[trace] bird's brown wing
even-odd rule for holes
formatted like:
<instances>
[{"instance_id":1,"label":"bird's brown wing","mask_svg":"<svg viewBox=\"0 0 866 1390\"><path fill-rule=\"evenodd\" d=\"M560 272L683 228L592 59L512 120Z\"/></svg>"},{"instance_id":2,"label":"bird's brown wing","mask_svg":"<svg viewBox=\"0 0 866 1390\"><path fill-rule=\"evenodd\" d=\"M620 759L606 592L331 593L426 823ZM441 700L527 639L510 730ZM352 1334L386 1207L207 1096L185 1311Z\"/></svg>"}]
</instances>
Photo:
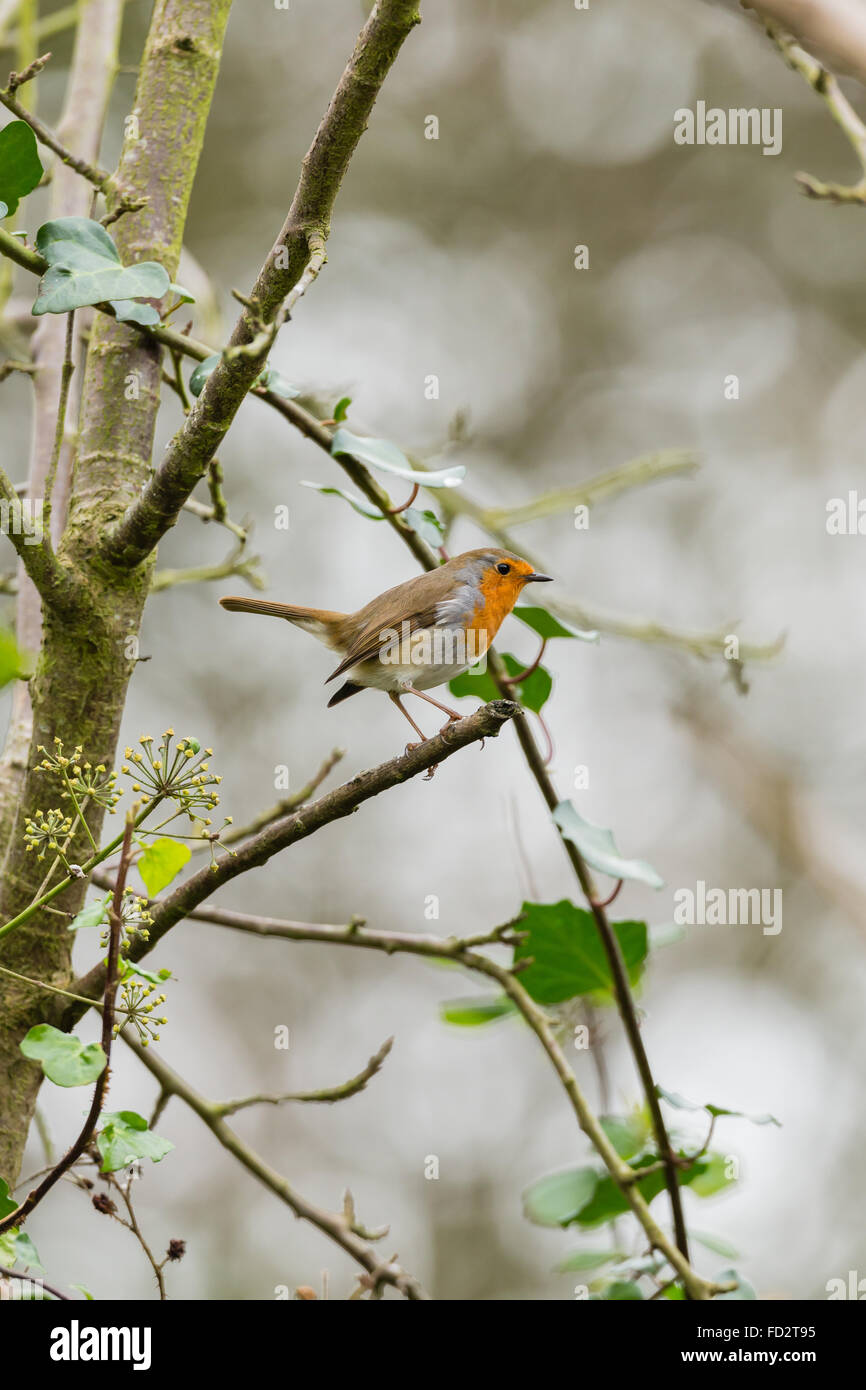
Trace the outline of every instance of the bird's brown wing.
<instances>
[{"instance_id":1,"label":"bird's brown wing","mask_svg":"<svg viewBox=\"0 0 866 1390\"><path fill-rule=\"evenodd\" d=\"M373 621L360 631L352 643L342 661L326 680L326 684L354 667L379 656L383 647L394 638L390 634L397 633L402 640L404 630L400 625L405 621L409 623L408 632L411 636L416 630L430 628L435 624L438 601L421 610L409 613L403 608L388 614L379 610Z\"/></svg>"}]
</instances>

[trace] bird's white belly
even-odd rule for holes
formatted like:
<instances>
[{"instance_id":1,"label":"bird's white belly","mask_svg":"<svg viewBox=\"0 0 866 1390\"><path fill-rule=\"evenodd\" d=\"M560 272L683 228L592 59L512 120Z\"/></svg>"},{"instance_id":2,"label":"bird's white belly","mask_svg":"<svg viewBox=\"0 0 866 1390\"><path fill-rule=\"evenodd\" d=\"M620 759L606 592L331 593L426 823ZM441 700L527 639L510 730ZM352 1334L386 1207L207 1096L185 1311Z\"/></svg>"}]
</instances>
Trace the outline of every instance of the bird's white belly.
<instances>
[{"instance_id":1,"label":"bird's white belly","mask_svg":"<svg viewBox=\"0 0 866 1390\"><path fill-rule=\"evenodd\" d=\"M463 628L448 629L435 628L419 630L385 648L379 658L368 661L348 672L348 679L358 684L388 691L398 691L410 684L423 691L445 683L464 672L482 657L487 646L482 647L475 632L467 634Z\"/></svg>"}]
</instances>

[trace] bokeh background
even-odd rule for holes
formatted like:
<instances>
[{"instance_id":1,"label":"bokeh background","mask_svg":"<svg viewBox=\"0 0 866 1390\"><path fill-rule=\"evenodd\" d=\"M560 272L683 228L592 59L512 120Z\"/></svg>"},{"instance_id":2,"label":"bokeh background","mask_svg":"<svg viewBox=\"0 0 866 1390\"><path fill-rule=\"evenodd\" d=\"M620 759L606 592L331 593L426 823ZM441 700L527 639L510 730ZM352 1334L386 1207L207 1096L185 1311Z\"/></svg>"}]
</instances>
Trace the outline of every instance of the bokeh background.
<instances>
[{"instance_id":1,"label":"bokeh background","mask_svg":"<svg viewBox=\"0 0 866 1390\"><path fill-rule=\"evenodd\" d=\"M552 643L554 778L586 817L613 828L622 851L651 860L668 886L624 889L620 915L670 922L677 887L782 887L785 925L776 937L749 926L695 927L653 957L641 999L646 1045L659 1082L697 1100L779 1116L782 1129L723 1121L718 1143L741 1162L741 1183L713 1201L685 1197L689 1221L737 1246L741 1271L769 1298L824 1298L826 1280L866 1268L866 1201L862 1188L866 907L863 695L864 538L826 534L826 502L861 484L864 390L864 212L804 200L794 172L851 180L853 155L821 105L745 13L688 0L609 0L579 12L566 0L437 0L407 43L379 101L337 204L326 269L282 333L272 359L286 377L328 402L352 395L351 425L430 458L443 450L456 415L468 415L468 435L447 457L467 465L466 491L487 505L519 503L659 448L695 448L701 471L597 505L584 532L565 511L517 532L601 628L600 644ZM160 1053L212 1098L330 1085L351 1075L393 1033L393 1054L366 1092L338 1106L258 1108L236 1118L237 1129L308 1198L335 1208L348 1184L363 1222L392 1228L384 1244L440 1298L571 1299L574 1279L553 1269L581 1237L525 1222L520 1193L535 1177L589 1156L545 1057L520 1023L459 1031L439 1021L438 1002L479 986L419 960L251 938L190 921L175 928L151 959L174 971ZM337 924L358 913L379 929L475 933L513 916L525 895L551 902L575 893L561 848L511 733L454 758L431 783L401 787L223 891L223 906ZM335 744L347 749L339 777L393 755L406 736L395 711L372 693L326 711L327 653L300 632L218 609L236 580L157 593L148 606L123 739L171 726L214 746L226 810L239 824L275 800L274 771L283 764L298 789ZM232 20L186 238L230 324L230 288L248 286L282 223L302 158L364 18L358 2L239 0ZM184 1237L189 1253L168 1275L174 1298L263 1298L329 1274L331 1297L345 1297L355 1282L351 1263L250 1178L176 1100L158 1126L178 1147L135 1186L138 1219L155 1250ZM299 482L344 483L337 467L275 414L248 402L221 453L232 514L250 516L272 595L348 610L415 571L395 536ZM151 1272L129 1236L65 1184L28 1226L54 1283L82 1282L98 1296L152 1297ZM676 147L673 112L696 103L783 108L784 148L776 159L753 147ZM611 636L605 618L689 633L723 631L760 644L788 634L775 661L747 663L745 696L724 664L677 645ZM160 548L163 567L220 561L228 536L187 516ZM614 1013L601 1030L613 1110L638 1102L637 1078ZM27 468L27 381L3 385L5 468L17 478ZM156 1087L120 1047L111 1101L149 1114ZM59 1147L76 1130L83 1097L45 1087L44 1116ZM135 78L119 76L103 157L116 156ZM45 115L56 111L68 45L60 39L40 96ZM149 7L131 0L124 30L124 62L139 55ZM497 645L531 659L535 639L512 620ZM592 1058L574 1053L582 1085L599 1101ZM479 531L459 522L451 553L482 543ZM168 392L156 451L180 419ZM220 325L200 307L195 327L218 341ZM590 269L573 269L574 245L589 246ZM708 1273L730 1262L704 1251L696 1259ZM288 1054L272 1045L279 1024L292 1032ZM575 766L589 768L589 788L572 791ZM77 943L81 967L94 961L93 939ZM424 399L427 375L439 375L440 399ZM739 376L739 400L725 399L724 377ZM439 922L424 918L428 894L440 900ZM439 1157L439 1180L424 1179L426 1156ZM423 138L428 115L439 116L439 140ZM280 506L291 509L288 532L273 523ZM27 1170L43 1163L34 1135Z\"/></svg>"}]
</instances>

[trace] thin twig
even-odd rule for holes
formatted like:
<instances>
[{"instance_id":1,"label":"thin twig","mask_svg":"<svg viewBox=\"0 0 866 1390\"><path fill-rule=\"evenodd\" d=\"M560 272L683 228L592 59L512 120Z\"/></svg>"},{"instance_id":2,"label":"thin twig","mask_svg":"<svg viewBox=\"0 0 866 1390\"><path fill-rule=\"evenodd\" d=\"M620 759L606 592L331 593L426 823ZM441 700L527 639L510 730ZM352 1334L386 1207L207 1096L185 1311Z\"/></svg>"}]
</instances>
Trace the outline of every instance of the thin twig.
<instances>
[{"instance_id":1,"label":"thin twig","mask_svg":"<svg viewBox=\"0 0 866 1390\"><path fill-rule=\"evenodd\" d=\"M214 1103L213 1110L218 1116L226 1117L246 1108L260 1104L279 1105L288 1102L317 1103L336 1103L358 1094L381 1069L393 1045L394 1038L390 1036L357 1075L336 1086L315 1091L278 1094L258 1094L236 1100Z\"/></svg>"}]
</instances>

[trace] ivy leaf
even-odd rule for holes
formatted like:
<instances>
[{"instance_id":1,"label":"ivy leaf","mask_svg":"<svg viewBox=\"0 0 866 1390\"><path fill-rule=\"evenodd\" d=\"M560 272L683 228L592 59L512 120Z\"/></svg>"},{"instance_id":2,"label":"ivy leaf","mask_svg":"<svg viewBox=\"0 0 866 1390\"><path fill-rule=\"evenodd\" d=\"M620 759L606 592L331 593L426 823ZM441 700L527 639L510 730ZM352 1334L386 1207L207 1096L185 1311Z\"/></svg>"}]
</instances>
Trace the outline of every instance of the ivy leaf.
<instances>
[{"instance_id":1,"label":"ivy leaf","mask_svg":"<svg viewBox=\"0 0 866 1390\"><path fill-rule=\"evenodd\" d=\"M535 1224L546 1226L563 1226L573 1221L592 1199L599 1181L598 1171L590 1166L565 1170L547 1175L531 1185L523 1194L524 1215Z\"/></svg>"},{"instance_id":2,"label":"ivy leaf","mask_svg":"<svg viewBox=\"0 0 866 1390\"><path fill-rule=\"evenodd\" d=\"M172 977L172 972L167 968L163 968L157 971L150 970L137 963L134 964L124 957L121 962L120 981L122 983L132 976L138 976L151 984L158 985L163 983Z\"/></svg>"},{"instance_id":3,"label":"ivy leaf","mask_svg":"<svg viewBox=\"0 0 866 1390\"><path fill-rule=\"evenodd\" d=\"M150 1131L144 1118L132 1111L122 1111L103 1114L103 1125L97 1137L97 1146L103 1160L101 1168L102 1172L113 1172L126 1167L136 1159L148 1158L156 1164L175 1147L171 1142Z\"/></svg>"},{"instance_id":4,"label":"ivy leaf","mask_svg":"<svg viewBox=\"0 0 866 1390\"><path fill-rule=\"evenodd\" d=\"M186 845L165 836L149 845L136 866L150 897L154 897L174 879L191 858L191 849Z\"/></svg>"},{"instance_id":5,"label":"ivy leaf","mask_svg":"<svg viewBox=\"0 0 866 1390\"><path fill-rule=\"evenodd\" d=\"M42 1264L36 1247L30 1236L25 1232L15 1231L13 1238L13 1249L15 1259L26 1269L35 1270L44 1274L45 1270Z\"/></svg>"},{"instance_id":6,"label":"ivy leaf","mask_svg":"<svg viewBox=\"0 0 866 1390\"><path fill-rule=\"evenodd\" d=\"M84 928L102 925L108 918L108 906L111 900L111 894L107 894L104 898L84 907L75 917L69 925L69 930L74 931Z\"/></svg>"},{"instance_id":7,"label":"ivy leaf","mask_svg":"<svg viewBox=\"0 0 866 1390\"><path fill-rule=\"evenodd\" d=\"M449 691L458 698L475 697L485 703L499 697L499 691L492 678L486 668L486 663L477 663L465 672L448 682Z\"/></svg>"},{"instance_id":8,"label":"ivy leaf","mask_svg":"<svg viewBox=\"0 0 866 1390\"><path fill-rule=\"evenodd\" d=\"M531 628L536 634L545 639L562 638L576 638L584 641L596 643L600 640L600 635L597 631L581 630L559 620L542 607L519 605L513 609L514 616Z\"/></svg>"},{"instance_id":9,"label":"ivy leaf","mask_svg":"<svg viewBox=\"0 0 866 1390\"><path fill-rule=\"evenodd\" d=\"M664 887L664 882L655 870L645 861L624 859L616 848L611 830L594 825L582 818L571 801L561 801L553 811L553 818L565 838L573 843L590 866L616 879L625 879L643 882L654 888Z\"/></svg>"},{"instance_id":10,"label":"ivy leaf","mask_svg":"<svg viewBox=\"0 0 866 1390\"><path fill-rule=\"evenodd\" d=\"M40 1024L31 1028L19 1045L20 1051L26 1058L40 1062L45 1076L55 1084L64 1087L75 1087L89 1084L97 1079L106 1066L106 1058L100 1043L84 1044L77 1036L64 1033L48 1024Z\"/></svg>"},{"instance_id":11,"label":"ivy leaf","mask_svg":"<svg viewBox=\"0 0 866 1390\"><path fill-rule=\"evenodd\" d=\"M602 1299L606 1301L644 1301L644 1296L638 1284L633 1281L617 1280L609 1284L602 1293Z\"/></svg>"},{"instance_id":12,"label":"ivy leaf","mask_svg":"<svg viewBox=\"0 0 866 1390\"><path fill-rule=\"evenodd\" d=\"M429 509L420 510L414 507L408 507L401 514L406 523L429 545L433 548L439 548L442 544L445 532L444 525L435 513Z\"/></svg>"},{"instance_id":13,"label":"ivy leaf","mask_svg":"<svg viewBox=\"0 0 866 1390\"><path fill-rule=\"evenodd\" d=\"M301 395L300 389L291 383L278 371L274 368L266 367L254 383L254 387L266 389L285 399L294 399Z\"/></svg>"},{"instance_id":14,"label":"ivy leaf","mask_svg":"<svg viewBox=\"0 0 866 1390\"><path fill-rule=\"evenodd\" d=\"M116 319L121 322L133 322L146 326L151 326L160 322L160 315L154 305L146 302L141 302L131 299L117 299L109 301L115 312Z\"/></svg>"},{"instance_id":15,"label":"ivy leaf","mask_svg":"<svg viewBox=\"0 0 866 1390\"><path fill-rule=\"evenodd\" d=\"M0 690L12 681L21 677L26 662L23 654L18 647L15 637L12 631L6 628L0 627Z\"/></svg>"},{"instance_id":16,"label":"ivy leaf","mask_svg":"<svg viewBox=\"0 0 866 1390\"><path fill-rule=\"evenodd\" d=\"M711 1233L697 1230L689 1225L689 1236L707 1248L724 1257L734 1259L739 1258L739 1252L730 1243Z\"/></svg>"},{"instance_id":17,"label":"ivy leaf","mask_svg":"<svg viewBox=\"0 0 866 1390\"><path fill-rule=\"evenodd\" d=\"M188 384L189 392L194 396L198 397L203 389L206 381L221 360L221 353L216 353L207 357L194 368L190 376Z\"/></svg>"},{"instance_id":18,"label":"ivy leaf","mask_svg":"<svg viewBox=\"0 0 866 1390\"><path fill-rule=\"evenodd\" d=\"M601 1126L620 1158L628 1160L643 1149L647 1139L647 1124L639 1114L626 1116L609 1115L600 1117Z\"/></svg>"},{"instance_id":19,"label":"ivy leaf","mask_svg":"<svg viewBox=\"0 0 866 1390\"><path fill-rule=\"evenodd\" d=\"M515 1013L515 1005L505 996L489 996L479 995L445 1001L440 1004L440 1017L446 1022L463 1027L475 1027L501 1019Z\"/></svg>"},{"instance_id":20,"label":"ivy leaf","mask_svg":"<svg viewBox=\"0 0 866 1390\"><path fill-rule=\"evenodd\" d=\"M523 680L518 682L513 688L515 696L524 707L536 713L540 712L552 693L553 681L551 675L544 666L539 665ZM514 677L527 668L525 663L506 653L502 658L510 677Z\"/></svg>"},{"instance_id":21,"label":"ivy leaf","mask_svg":"<svg viewBox=\"0 0 866 1390\"><path fill-rule=\"evenodd\" d=\"M499 690L486 668L486 662L476 664L449 682L449 691L458 698L473 696L486 703L500 697ZM523 681L517 683L513 688L515 698L525 707L537 713L541 710L552 692L552 677L545 667L539 666ZM509 676L515 677L527 668L525 664L509 653L504 653L502 658Z\"/></svg>"},{"instance_id":22,"label":"ivy leaf","mask_svg":"<svg viewBox=\"0 0 866 1390\"><path fill-rule=\"evenodd\" d=\"M195 303L195 297L187 290L174 282L170 282L168 287L169 291L177 297L181 303Z\"/></svg>"},{"instance_id":23,"label":"ivy leaf","mask_svg":"<svg viewBox=\"0 0 866 1390\"><path fill-rule=\"evenodd\" d=\"M566 899L554 904L524 902L517 929L528 934L515 949L515 962L529 958L534 962L521 973L521 982L535 1001L542 1004L560 1003L580 995L612 990L613 981L607 956L592 915ZM647 928L643 921L623 921L612 924L633 986L640 977L647 952Z\"/></svg>"},{"instance_id":24,"label":"ivy leaf","mask_svg":"<svg viewBox=\"0 0 866 1390\"><path fill-rule=\"evenodd\" d=\"M331 455L347 454L374 468L400 477L428 488L453 487L459 485L466 473L465 465L457 465L437 471L420 471L413 469L403 452L388 440L357 436L341 426L334 433L331 443Z\"/></svg>"},{"instance_id":25,"label":"ivy leaf","mask_svg":"<svg viewBox=\"0 0 866 1390\"><path fill-rule=\"evenodd\" d=\"M599 1226L627 1212L629 1206L619 1187L606 1172L598 1172L598 1180L592 1199L579 1210L571 1220L582 1227L590 1228ZM727 1175L727 1164L724 1155L711 1153L691 1165L678 1170L677 1179L680 1186L689 1186L698 1196L709 1196L735 1181ZM665 1188L665 1174L661 1171L654 1171L636 1182L637 1189L649 1204ZM638 1169L655 1165L658 1156L652 1151L631 1160L631 1166ZM680 1156L687 1157L681 1150Z\"/></svg>"},{"instance_id":26,"label":"ivy leaf","mask_svg":"<svg viewBox=\"0 0 866 1390\"><path fill-rule=\"evenodd\" d=\"M0 132L0 197L2 197L3 217L13 214L17 209L19 200L35 188L42 178L43 168L37 152L36 138L31 128L25 121L15 120L6 125Z\"/></svg>"},{"instance_id":27,"label":"ivy leaf","mask_svg":"<svg viewBox=\"0 0 866 1390\"><path fill-rule=\"evenodd\" d=\"M624 1252L616 1250L603 1250L599 1251L575 1251L555 1266L556 1271L563 1273L584 1271L597 1268L615 1261L621 1260L624 1256Z\"/></svg>"},{"instance_id":28,"label":"ivy leaf","mask_svg":"<svg viewBox=\"0 0 866 1390\"><path fill-rule=\"evenodd\" d=\"M736 1281L737 1285L736 1289L725 1293L716 1295L714 1301L722 1300L755 1300L757 1295L752 1285L748 1283L736 1269L730 1268L720 1272L714 1276L714 1280L721 1283L732 1281Z\"/></svg>"},{"instance_id":29,"label":"ivy leaf","mask_svg":"<svg viewBox=\"0 0 866 1390\"><path fill-rule=\"evenodd\" d=\"M757 1125L773 1124L781 1128L781 1122L771 1114L765 1113L756 1115L720 1107L709 1103L695 1103L675 1092L670 1092L657 1085L656 1089L657 1095L674 1108L690 1111L697 1111L702 1110L714 1117L726 1116L744 1118Z\"/></svg>"},{"instance_id":30,"label":"ivy leaf","mask_svg":"<svg viewBox=\"0 0 866 1390\"><path fill-rule=\"evenodd\" d=\"M0 1177L0 1219L4 1218L16 1210L19 1204L10 1196L10 1191L7 1182Z\"/></svg>"},{"instance_id":31,"label":"ivy leaf","mask_svg":"<svg viewBox=\"0 0 866 1390\"><path fill-rule=\"evenodd\" d=\"M122 266L117 248L106 230L99 223L87 218L69 217L47 222L37 231L36 248L50 264L40 283L40 292L32 310L33 315L68 312L73 309L106 301L142 299L161 299L170 284L165 268L155 262L143 262L127 267Z\"/></svg>"},{"instance_id":32,"label":"ivy leaf","mask_svg":"<svg viewBox=\"0 0 866 1390\"><path fill-rule=\"evenodd\" d=\"M301 480L301 485L315 490L324 495L332 495L341 497L359 514L369 519L380 521L385 519L384 514L371 503L364 499L335 486L326 485L306 480Z\"/></svg>"}]
</instances>

